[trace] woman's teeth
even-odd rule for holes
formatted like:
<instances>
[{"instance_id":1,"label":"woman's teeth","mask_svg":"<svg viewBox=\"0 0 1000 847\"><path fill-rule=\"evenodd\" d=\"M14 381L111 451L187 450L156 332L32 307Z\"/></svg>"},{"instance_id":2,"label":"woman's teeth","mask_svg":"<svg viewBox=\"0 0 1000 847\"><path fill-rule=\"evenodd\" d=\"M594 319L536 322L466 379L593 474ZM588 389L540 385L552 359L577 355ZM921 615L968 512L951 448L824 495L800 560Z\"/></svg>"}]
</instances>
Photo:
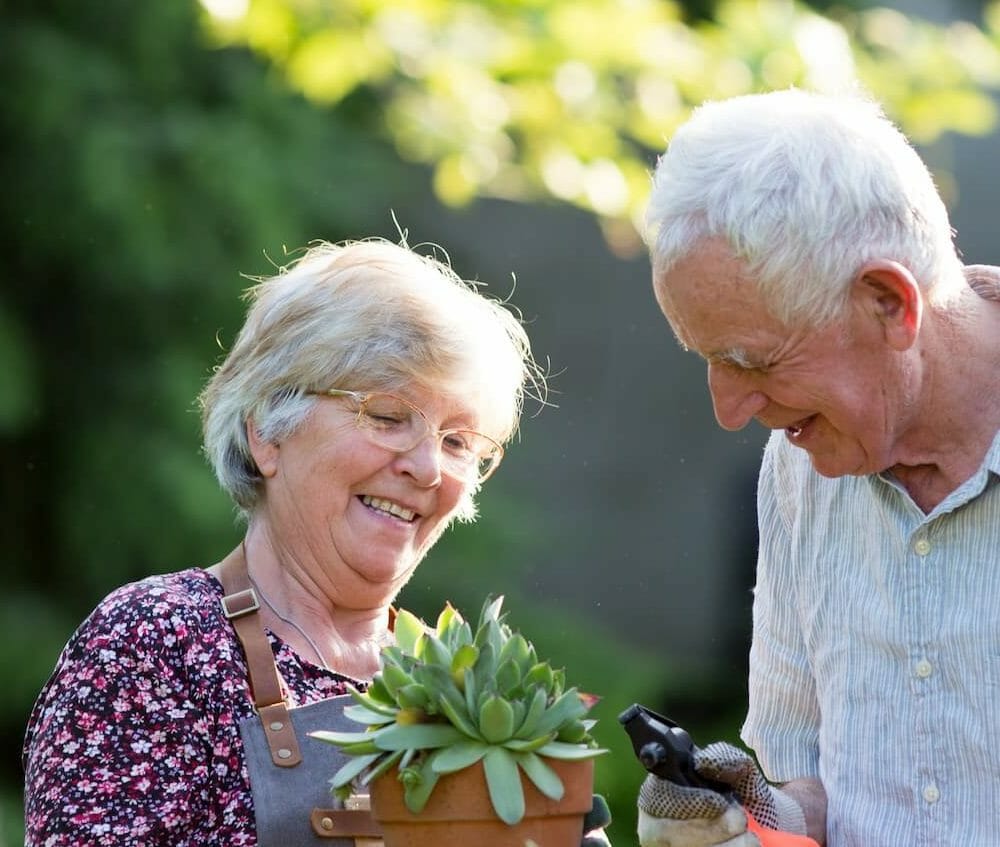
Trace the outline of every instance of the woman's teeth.
<instances>
[{"instance_id":1,"label":"woman's teeth","mask_svg":"<svg viewBox=\"0 0 1000 847\"><path fill-rule=\"evenodd\" d=\"M397 504L385 499L364 495L361 499L366 506L399 518L405 521L410 522L416 517L416 513Z\"/></svg>"}]
</instances>

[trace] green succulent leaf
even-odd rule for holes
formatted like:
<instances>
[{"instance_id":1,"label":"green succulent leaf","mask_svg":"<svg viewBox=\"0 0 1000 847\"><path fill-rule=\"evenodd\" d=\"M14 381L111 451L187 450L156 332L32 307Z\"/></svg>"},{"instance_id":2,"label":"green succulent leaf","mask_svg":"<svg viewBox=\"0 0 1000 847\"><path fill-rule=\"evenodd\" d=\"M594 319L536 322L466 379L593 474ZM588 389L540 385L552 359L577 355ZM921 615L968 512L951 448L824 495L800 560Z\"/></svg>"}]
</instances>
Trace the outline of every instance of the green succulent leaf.
<instances>
[{"instance_id":1,"label":"green succulent leaf","mask_svg":"<svg viewBox=\"0 0 1000 847\"><path fill-rule=\"evenodd\" d=\"M416 641L425 631L425 625L418 617L406 610L398 610L394 626L394 632L396 644L404 653L415 655Z\"/></svg>"},{"instance_id":2,"label":"green succulent leaf","mask_svg":"<svg viewBox=\"0 0 1000 847\"><path fill-rule=\"evenodd\" d=\"M474 764L484 757L491 747L483 742L467 741L438 751L432 758L432 769L439 774L450 773L461 770Z\"/></svg>"},{"instance_id":3,"label":"green succulent leaf","mask_svg":"<svg viewBox=\"0 0 1000 847\"><path fill-rule=\"evenodd\" d=\"M580 743L585 742L588 738L588 731L586 725L582 720L576 719L561 727L557 735L557 740L561 742L572 743Z\"/></svg>"},{"instance_id":4,"label":"green succulent leaf","mask_svg":"<svg viewBox=\"0 0 1000 847\"><path fill-rule=\"evenodd\" d=\"M514 710L509 702L500 696L492 695L484 702L479 712L479 730L486 741L490 743L497 744L507 740L512 736L515 726Z\"/></svg>"},{"instance_id":5,"label":"green succulent leaf","mask_svg":"<svg viewBox=\"0 0 1000 847\"><path fill-rule=\"evenodd\" d=\"M376 743L380 749L389 751L410 748L428 749L447 746L467 740L467 736L450 724L440 723L426 723L407 725L393 725L379 731L376 736Z\"/></svg>"},{"instance_id":6,"label":"green succulent leaf","mask_svg":"<svg viewBox=\"0 0 1000 847\"><path fill-rule=\"evenodd\" d=\"M432 768L434 756L432 756L418 764L414 764L399 773L404 786L404 802L408 810L414 814L418 814L423 810L438 780L439 776Z\"/></svg>"},{"instance_id":7,"label":"green succulent leaf","mask_svg":"<svg viewBox=\"0 0 1000 847\"><path fill-rule=\"evenodd\" d=\"M368 698L388 705L392 705L394 701L382 681L381 672L377 672L367 688ZM353 687L351 693L355 693Z\"/></svg>"},{"instance_id":8,"label":"green succulent leaf","mask_svg":"<svg viewBox=\"0 0 1000 847\"><path fill-rule=\"evenodd\" d=\"M438 703L441 713L459 730L473 740L482 740L482 735L467 710L465 701L460 697L451 696L445 692L441 692Z\"/></svg>"},{"instance_id":9,"label":"green succulent leaf","mask_svg":"<svg viewBox=\"0 0 1000 847\"><path fill-rule=\"evenodd\" d=\"M524 817L525 803L517 762L513 754L501 747L490 747L483 760L486 780L491 803L498 816L507 824L514 825Z\"/></svg>"},{"instance_id":10,"label":"green succulent leaf","mask_svg":"<svg viewBox=\"0 0 1000 847\"><path fill-rule=\"evenodd\" d=\"M558 730L563 726L583 716L586 712L587 708L579 696L578 691L574 688L566 692L548 708L540 718L536 727L536 732L542 734Z\"/></svg>"},{"instance_id":11,"label":"green succulent leaf","mask_svg":"<svg viewBox=\"0 0 1000 847\"><path fill-rule=\"evenodd\" d=\"M429 633L425 633L424 637L423 650L421 657L423 661L430 665L439 666L450 671L453 659L452 653L438 637Z\"/></svg>"},{"instance_id":12,"label":"green succulent leaf","mask_svg":"<svg viewBox=\"0 0 1000 847\"><path fill-rule=\"evenodd\" d=\"M546 662L540 662L533 665L527 672L524 680L526 685L537 685L543 688L547 691L551 691L553 684L553 671L550 665Z\"/></svg>"},{"instance_id":13,"label":"green succulent leaf","mask_svg":"<svg viewBox=\"0 0 1000 847\"><path fill-rule=\"evenodd\" d=\"M349 693L353 700L359 705L373 713L381 715L389 719L394 719L398 711L397 707L380 701L375 699L367 693L360 692L352 688Z\"/></svg>"},{"instance_id":14,"label":"green succulent leaf","mask_svg":"<svg viewBox=\"0 0 1000 847\"><path fill-rule=\"evenodd\" d=\"M462 645L455 650L452 659L450 670L454 681L463 680L464 685L464 674L465 670L474 666L479 654L478 649L472 644L467 644Z\"/></svg>"},{"instance_id":15,"label":"green succulent leaf","mask_svg":"<svg viewBox=\"0 0 1000 847\"><path fill-rule=\"evenodd\" d=\"M360 781L362 786L367 786L373 781L389 771L397 762L401 762L403 756L406 751L400 750L388 754L384 753L381 754L382 758L369 769Z\"/></svg>"},{"instance_id":16,"label":"green succulent leaf","mask_svg":"<svg viewBox=\"0 0 1000 847\"><path fill-rule=\"evenodd\" d=\"M331 731L325 730L319 730L309 733L309 736L325 742L339 746L356 744L360 742L371 740L377 737L377 732L374 733L365 731L361 732Z\"/></svg>"},{"instance_id":17,"label":"green succulent leaf","mask_svg":"<svg viewBox=\"0 0 1000 847\"><path fill-rule=\"evenodd\" d=\"M537 728L547 705L547 694L544 688L536 688L533 694L521 724L516 728L514 736L519 739L529 739L539 735ZM547 733L541 733L543 737Z\"/></svg>"},{"instance_id":18,"label":"green succulent leaf","mask_svg":"<svg viewBox=\"0 0 1000 847\"><path fill-rule=\"evenodd\" d=\"M401 707L408 708L418 708L425 709L431 701L427 688L423 685L418 683L411 683L398 689L396 693L396 698Z\"/></svg>"},{"instance_id":19,"label":"green succulent leaf","mask_svg":"<svg viewBox=\"0 0 1000 847\"><path fill-rule=\"evenodd\" d=\"M476 713L476 706L478 699L478 688L476 676L472 669L467 668L464 673L465 684L463 693L467 711L471 715Z\"/></svg>"},{"instance_id":20,"label":"green succulent leaf","mask_svg":"<svg viewBox=\"0 0 1000 847\"><path fill-rule=\"evenodd\" d=\"M393 721L395 713L395 709L390 716L382 712L375 712L367 705L350 705L345 707L343 711L344 715L355 722L372 726L384 725Z\"/></svg>"},{"instance_id":21,"label":"green succulent leaf","mask_svg":"<svg viewBox=\"0 0 1000 847\"><path fill-rule=\"evenodd\" d=\"M438 617L436 624L435 631L438 637L443 639L461 626L464 620L460 614L450 603L446 603Z\"/></svg>"},{"instance_id":22,"label":"green succulent leaf","mask_svg":"<svg viewBox=\"0 0 1000 847\"><path fill-rule=\"evenodd\" d=\"M543 746L537 751L538 755L564 760L581 760L598 756L608 752L606 748L590 747L577 744L570 744L554 741Z\"/></svg>"},{"instance_id":23,"label":"green succulent leaf","mask_svg":"<svg viewBox=\"0 0 1000 847\"><path fill-rule=\"evenodd\" d=\"M355 757L350 759L338 770L330 781L331 786L335 789L348 785L360 774L385 754L380 752L376 754Z\"/></svg>"},{"instance_id":24,"label":"green succulent leaf","mask_svg":"<svg viewBox=\"0 0 1000 847\"><path fill-rule=\"evenodd\" d=\"M501 665L508 661L513 661L518 670L518 678L531 666L530 660L531 654L528 642L521 633L513 633L503 646L498 659Z\"/></svg>"},{"instance_id":25,"label":"green succulent leaf","mask_svg":"<svg viewBox=\"0 0 1000 847\"><path fill-rule=\"evenodd\" d=\"M516 761L524 772L543 795L557 801L562 798L565 790L559 775L538 756L534 753L525 753L516 755Z\"/></svg>"},{"instance_id":26,"label":"green succulent leaf","mask_svg":"<svg viewBox=\"0 0 1000 847\"><path fill-rule=\"evenodd\" d=\"M402 667L394 665L387 665L382 670L382 681L386 689L392 698L396 699L399 689L414 682L412 678Z\"/></svg>"},{"instance_id":27,"label":"green succulent leaf","mask_svg":"<svg viewBox=\"0 0 1000 847\"><path fill-rule=\"evenodd\" d=\"M532 752L540 749L552 741L556 740L556 733L548 734L526 739L511 738L504 742L502 746L514 752Z\"/></svg>"},{"instance_id":28,"label":"green succulent leaf","mask_svg":"<svg viewBox=\"0 0 1000 847\"><path fill-rule=\"evenodd\" d=\"M495 682L496 690L505 696L510 696L521 683L521 672L517 663L512 659L507 659L499 664L495 677Z\"/></svg>"},{"instance_id":29,"label":"green succulent leaf","mask_svg":"<svg viewBox=\"0 0 1000 847\"><path fill-rule=\"evenodd\" d=\"M499 595L495 597L487 597L480 615L479 625L480 629L486 621L497 621L500 619L504 596Z\"/></svg>"}]
</instances>

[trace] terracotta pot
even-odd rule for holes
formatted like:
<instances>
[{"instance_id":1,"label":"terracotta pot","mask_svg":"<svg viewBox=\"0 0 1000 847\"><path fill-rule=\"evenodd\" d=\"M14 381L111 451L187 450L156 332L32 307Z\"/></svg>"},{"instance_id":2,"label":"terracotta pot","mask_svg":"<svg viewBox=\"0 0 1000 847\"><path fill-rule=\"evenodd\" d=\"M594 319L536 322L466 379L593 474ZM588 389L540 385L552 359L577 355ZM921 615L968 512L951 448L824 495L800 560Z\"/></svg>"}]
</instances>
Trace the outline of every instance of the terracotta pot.
<instances>
[{"instance_id":1,"label":"terracotta pot","mask_svg":"<svg viewBox=\"0 0 1000 847\"><path fill-rule=\"evenodd\" d=\"M525 816L517 825L508 825L498 818L491 805L481 762L469 768L441 777L422 812L415 816L405 806L402 786L394 769L371 784L372 813L382 828L385 847L525 847L531 840L539 847L579 847L583 832L583 816L591 809L593 789L593 760L567 761L546 758L545 762L559 774L565 790L562 800L554 801L542 795L522 772L521 779L525 797Z\"/></svg>"}]
</instances>

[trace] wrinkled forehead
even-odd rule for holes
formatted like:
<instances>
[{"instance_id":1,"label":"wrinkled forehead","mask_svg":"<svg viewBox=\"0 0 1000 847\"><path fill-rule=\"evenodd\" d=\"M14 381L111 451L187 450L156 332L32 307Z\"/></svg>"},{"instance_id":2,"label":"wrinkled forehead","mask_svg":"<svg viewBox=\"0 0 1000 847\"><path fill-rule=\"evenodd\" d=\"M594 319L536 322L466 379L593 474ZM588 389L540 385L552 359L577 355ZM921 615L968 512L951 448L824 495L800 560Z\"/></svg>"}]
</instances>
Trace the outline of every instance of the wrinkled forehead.
<instances>
[{"instance_id":1,"label":"wrinkled forehead","mask_svg":"<svg viewBox=\"0 0 1000 847\"><path fill-rule=\"evenodd\" d=\"M769 318L759 289L748 273L745 263L736 257L724 242L708 241L693 249L664 270L654 274L653 284L655 299L682 346L701 352L706 348L718 344L729 328Z\"/></svg>"}]
</instances>

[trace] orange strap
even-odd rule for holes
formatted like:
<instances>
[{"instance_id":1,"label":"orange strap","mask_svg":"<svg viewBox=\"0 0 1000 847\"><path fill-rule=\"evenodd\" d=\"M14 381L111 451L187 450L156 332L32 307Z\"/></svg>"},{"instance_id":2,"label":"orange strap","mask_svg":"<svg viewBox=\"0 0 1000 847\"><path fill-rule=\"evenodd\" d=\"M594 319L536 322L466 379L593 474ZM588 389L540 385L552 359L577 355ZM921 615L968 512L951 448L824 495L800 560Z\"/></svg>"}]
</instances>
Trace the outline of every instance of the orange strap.
<instances>
[{"instance_id":1,"label":"orange strap","mask_svg":"<svg viewBox=\"0 0 1000 847\"><path fill-rule=\"evenodd\" d=\"M748 830L757 835L762 847L818 847L817 842L806 836L765 828L758 824L751 814L747 810Z\"/></svg>"}]
</instances>

